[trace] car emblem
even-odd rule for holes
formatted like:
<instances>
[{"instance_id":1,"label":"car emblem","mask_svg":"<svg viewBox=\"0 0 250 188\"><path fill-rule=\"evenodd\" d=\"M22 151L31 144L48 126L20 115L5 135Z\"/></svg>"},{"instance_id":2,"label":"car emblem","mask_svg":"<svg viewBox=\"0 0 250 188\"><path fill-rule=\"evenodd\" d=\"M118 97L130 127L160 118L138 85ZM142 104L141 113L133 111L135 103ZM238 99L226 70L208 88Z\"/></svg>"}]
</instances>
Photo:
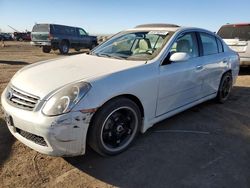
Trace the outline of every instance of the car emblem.
<instances>
[{"instance_id":1,"label":"car emblem","mask_svg":"<svg viewBox=\"0 0 250 188\"><path fill-rule=\"evenodd\" d=\"M10 101L12 99L13 95L12 91L8 91L7 97Z\"/></svg>"}]
</instances>

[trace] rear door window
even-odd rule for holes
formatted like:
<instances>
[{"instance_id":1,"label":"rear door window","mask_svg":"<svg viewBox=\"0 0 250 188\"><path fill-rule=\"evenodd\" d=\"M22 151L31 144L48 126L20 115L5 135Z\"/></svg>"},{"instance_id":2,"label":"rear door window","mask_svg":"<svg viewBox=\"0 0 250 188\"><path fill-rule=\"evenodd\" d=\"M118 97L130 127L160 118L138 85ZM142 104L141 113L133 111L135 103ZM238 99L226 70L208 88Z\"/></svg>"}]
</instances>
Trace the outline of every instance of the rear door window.
<instances>
[{"instance_id":1,"label":"rear door window","mask_svg":"<svg viewBox=\"0 0 250 188\"><path fill-rule=\"evenodd\" d=\"M220 41L217 37L216 39L218 47L218 52L221 53L224 51L222 41L221 43L221 39Z\"/></svg>"},{"instance_id":2,"label":"rear door window","mask_svg":"<svg viewBox=\"0 0 250 188\"><path fill-rule=\"evenodd\" d=\"M75 28L73 27L65 27L65 34L70 35L75 35Z\"/></svg>"},{"instance_id":3,"label":"rear door window","mask_svg":"<svg viewBox=\"0 0 250 188\"><path fill-rule=\"evenodd\" d=\"M223 26L218 32L217 34L222 38L225 39L234 39L236 38L242 40L250 40L250 25L226 25L228 26Z\"/></svg>"},{"instance_id":4,"label":"rear door window","mask_svg":"<svg viewBox=\"0 0 250 188\"><path fill-rule=\"evenodd\" d=\"M209 35L211 34L204 33L200 33L200 36L203 48L203 55L206 55L204 56L209 55L216 54L218 53L218 49L216 40L215 36Z\"/></svg>"},{"instance_id":5,"label":"rear door window","mask_svg":"<svg viewBox=\"0 0 250 188\"><path fill-rule=\"evenodd\" d=\"M51 33L54 34L64 34L65 32L65 27L61 25L53 25L53 28Z\"/></svg>"}]
</instances>

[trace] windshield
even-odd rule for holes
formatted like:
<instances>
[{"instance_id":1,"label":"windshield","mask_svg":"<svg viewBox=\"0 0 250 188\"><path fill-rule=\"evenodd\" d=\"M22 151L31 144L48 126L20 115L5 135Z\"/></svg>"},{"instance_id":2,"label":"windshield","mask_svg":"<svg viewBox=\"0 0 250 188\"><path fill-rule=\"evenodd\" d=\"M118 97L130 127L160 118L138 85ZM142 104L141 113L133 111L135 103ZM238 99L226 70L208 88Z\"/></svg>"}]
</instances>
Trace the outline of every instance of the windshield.
<instances>
[{"instance_id":1,"label":"windshield","mask_svg":"<svg viewBox=\"0 0 250 188\"><path fill-rule=\"evenodd\" d=\"M231 25L229 26L225 26L221 28L218 32L218 34L221 38L226 39L234 39L236 38L242 40L250 40L250 26L248 25L237 26L237 25L235 26Z\"/></svg>"},{"instance_id":2,"label":"windshield","mask_svg":"<svg viewBox=\"0 0 250 188\"><path fill-rule=\"evenodd\" d=\"M115 58L133 60L149 60L155 57L159 53L166 43L170 38L172 36L173 32L165 31L145 31L141 32L135 31L137 32L126 32L120 33L110 39L96 48L92 53L92 55L102 56L111 58Z\"/></svg>"}]
</instances>

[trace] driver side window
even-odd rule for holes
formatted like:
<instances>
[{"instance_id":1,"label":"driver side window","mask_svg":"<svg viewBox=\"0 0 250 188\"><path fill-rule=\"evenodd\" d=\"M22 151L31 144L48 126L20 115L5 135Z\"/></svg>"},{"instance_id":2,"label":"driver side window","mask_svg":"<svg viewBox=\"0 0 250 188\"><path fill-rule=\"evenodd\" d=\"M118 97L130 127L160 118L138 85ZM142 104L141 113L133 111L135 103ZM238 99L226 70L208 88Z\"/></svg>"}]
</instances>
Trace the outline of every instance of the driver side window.
<instances>
[{"instance_id":1,"label":"driver side window","mask_svg":"<svg viewBox=\"0 0 250 188\"><path fill-rule=\"evenodd\" d=\"M88 34L82 29L79 29L79 32L80 36L84 36Z\"/></svg>"},{"instance_id":2,"label":"driver side window","mask_svg":"<svg viewBox=\"0 0 250 188\"><path fill-rule=\"evenodd\" d=\"M199 55L197 41L195 33L187 33L183 35L182 35L176 40L172 46L170 51L170 55L171 55L177 52L183 52L188 54L191 58L198 57Z\"/></svg>"}]
</instances>

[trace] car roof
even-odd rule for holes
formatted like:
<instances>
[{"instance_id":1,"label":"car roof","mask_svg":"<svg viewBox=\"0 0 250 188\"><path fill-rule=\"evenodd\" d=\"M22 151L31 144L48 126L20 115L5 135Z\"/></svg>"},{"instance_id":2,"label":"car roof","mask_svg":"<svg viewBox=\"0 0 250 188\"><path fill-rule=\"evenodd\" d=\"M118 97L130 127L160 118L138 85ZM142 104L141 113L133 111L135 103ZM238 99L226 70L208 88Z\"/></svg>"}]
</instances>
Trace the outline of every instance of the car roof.
<instances>
[{"instance_id":1,"label":"car roof","mask_svg":"<svg viewBox=\"0 0 250 188\"><path fill-rule=\"evenodd\" d=\"M173 24L160 23L156 23L154 24L149 24L137 25L136 27L129 29L125 30L128 31L153 31L157 30L160 31L158 30L167 31L173 31L173 32L177 31L180 27L180 26Z\"/></svg>"},{"instance_id":2,"label":"car roof","mask_svg":"<svg viewBox=\"0 0 250 188\"><path fill-rule=\"evenodd\" d=\"M146 24L138 25L134 28L138 28L153 27L181 27L179 25L173 24L159 23L155 23L157 24Z\"/></svg>"},{"instance_id":3,"label":"car roof","mask_svg":"<svg viewBox=\"0 0 250 188\"><path fill-rule=\"evenodd\" d=\"M139 28L134 28L125 30L128 31L162 31L160 30L165 31L172 31L174 32L180 29L180 27L176 28L178 27L141 27Z\"/></svg>"},{"instance_id":4,"label":"car roof","mask_svg":"<svg viewBox=\"0 0 250 188\"><path fill-rule=\"evenodd\" d=\"M127 31L166 31L173 32L189 30L193 30L199 32L206 32L211 34L215 34L214 33L208 30L200 28L192 27L188 27L180 26L173 24L143 24L145 25L140 25L130 29L124 30Z\"/></svg>"},{"instance_id":5,"label":"car roof","mask_svg":"<svg viewBox=\"0 0 250 188\"><path fill-rule=\"evenodd\" d=\"M57 24L51 23L38 23L34 25L45 25L58 26L67 27L78 28L78 27L66 25Z\"/></svg>"}]
</instances>

